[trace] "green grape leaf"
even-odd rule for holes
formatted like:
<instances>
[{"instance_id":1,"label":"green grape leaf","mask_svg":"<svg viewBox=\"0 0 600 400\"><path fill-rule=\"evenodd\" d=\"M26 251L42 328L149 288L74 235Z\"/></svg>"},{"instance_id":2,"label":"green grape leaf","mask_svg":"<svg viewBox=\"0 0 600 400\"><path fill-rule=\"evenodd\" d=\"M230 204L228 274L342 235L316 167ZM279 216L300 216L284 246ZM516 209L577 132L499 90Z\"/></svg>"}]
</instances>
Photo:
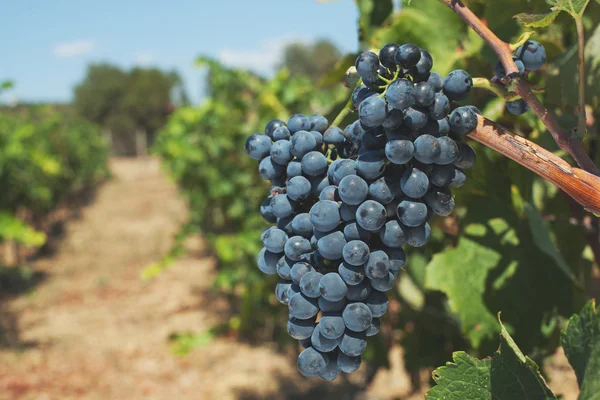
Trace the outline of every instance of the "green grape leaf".
<instances>
[{"instance_id":1,"label":"green grape leaf","mask_svg":"<svg viewBox=\"0 0 600 400\"><path fill-rule=\"evenodd\" d=\"M359 12L359 41L364 44L367 43L373 31L383 23L393 11L393 2L390 0L357 0L356 2Z\"/></svg>"},{"instance_id":2,"label":"green grape leaf","mask_svg":"<svg viewBox=\"0 0 600 400\"><path fill-rule=\"evenodd\" d=\"M561 335L561 343L564 349L569 362L575 371L581 390L580 399L600 399L600 313L598 312L594 299L586 304L581 312L572 316L565 331Z\"/></svg>"},{"instance_id":3,"label":"green grape leaf","mask_svg":"<svg viewBox=\"0 0 600 400\"><path fill-rule=\"evenodd\" d=\"M526 13L521 13L514 16L514 17L519 23L525 27L536 28L546 27L550 25L555 19L561 11L560 9L554 9L548 12L532 14Z\"/></svg>"},{"instance_id":4,"label":"green grape leaf","mask_svg":"<svg viewBox=\"0 0 600 400\"><path fill-rule=\"evenodd\" d=\"M501 258L500 254L492 249L483 246L467 237L462 236L457 247L434 255L427 268L425 283L427 289L438 290L446 293L451 310L459 314L463 323L462 328L464 332L468 334L474 346L478 347L482 340L489 338L499 331L494 317L487 309L483 298L486 286L486 281L489 271L496 267Z\"/></svg>"},{"instance_id":5,"label":"green grape leaf","mask_svg":"<svg viewBox=\"0 0 600 400\"><path fill-rule=\"evenodd\" d=\"M582 15L590 0L546 0L546 2L554 8L559 10L566 11L574 17Z\"/></svg>"},{"instance_id":6,"label":"green grape leaf","mask_svg":"<svg viewBox=\"0 0 600 400\"><path fill-rule=\"evenodd\" d=\"M523 207L528 218L529 227L530 227L534 243L541 251L550 257L555 261L555 265L575 284L579 286L580 285L573 272L556 247L550 236L549 231L537 209L528 203Z\"/></svg>"},{"instance_id":7,"label":"green grape leaf","mask_svg":"<svg viewBox=\"0 0 600 400\"><path fill-rule=\"evenodd\" d=\"M518 399L539 400L558 399L548 387L540 373L539 368L533 360L523 354L506 329L500 321L501 330L500 341L500 347L492 357L481 360L476 359L463 352L454 352L453 357L453 362L435 370L432 375L436 385L426 395L426 400L454 400L477 399L512 400Z\"/></svg>"}]
</instances>

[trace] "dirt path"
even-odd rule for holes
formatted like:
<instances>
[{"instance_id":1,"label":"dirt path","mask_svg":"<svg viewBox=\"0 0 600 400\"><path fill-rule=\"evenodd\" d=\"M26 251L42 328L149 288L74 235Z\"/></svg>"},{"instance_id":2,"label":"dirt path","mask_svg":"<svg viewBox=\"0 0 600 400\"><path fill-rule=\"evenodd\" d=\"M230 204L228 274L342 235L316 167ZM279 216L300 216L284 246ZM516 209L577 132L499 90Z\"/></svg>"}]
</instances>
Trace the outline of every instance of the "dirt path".
<instances>
[{"instance_id":1,"label":"dirt path","mask_svg":"<svg viewBox=\"0 0 600 400\"><path fill-rule=\"evenodd\" d=\"M115 159L110 165L115 178L101 187L93 204L83 209L81 218L68 223L64 238L55 255L35 261L31 268L47 277L27 294L15 297L0 309L0 377L0 399L64 400L75 399L178 399L226 400L275 399L423 399L423 392L409 395L410 382L402 367L400 348L393 349L390 355L392 369L380 371L366 393L344 384L336 386L298 377L293 358L267 346L255 347L222 338L217 339L184 357L174 356L167 338L174 332L201 333L222 320L228 309L209 291L215 269L212 260L196 255L183 258L152 282L142 282L139 275L146 265L158 260L169 248L172 236L186 216L186 209L175 188L160 171L158 161L151 159ZM202 245L198 243L193 253L200 253Z\"/></svg>"}]
</instances>

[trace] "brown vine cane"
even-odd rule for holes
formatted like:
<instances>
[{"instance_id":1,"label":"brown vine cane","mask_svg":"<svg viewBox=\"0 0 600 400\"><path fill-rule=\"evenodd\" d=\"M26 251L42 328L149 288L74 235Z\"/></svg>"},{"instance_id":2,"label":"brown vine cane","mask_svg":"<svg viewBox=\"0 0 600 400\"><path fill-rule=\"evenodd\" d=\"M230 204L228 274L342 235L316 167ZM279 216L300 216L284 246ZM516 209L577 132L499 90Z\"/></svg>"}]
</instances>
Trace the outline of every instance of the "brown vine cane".
<instances>
[{"instance_id":1,"label":"brown vine cane","mask_svg":"<svg viewBox=\"0 0 600 400\"><path fill-rule=\"evenodd\" d=\"M600 177L579 168L575 168L565 161L547 150L528 140L509 131L505 128L484 117L478 116L478 127L467 136L500 153L527 168L555 185L566 193L588 210L600 215Z\"/></svg>"}]
</instances>

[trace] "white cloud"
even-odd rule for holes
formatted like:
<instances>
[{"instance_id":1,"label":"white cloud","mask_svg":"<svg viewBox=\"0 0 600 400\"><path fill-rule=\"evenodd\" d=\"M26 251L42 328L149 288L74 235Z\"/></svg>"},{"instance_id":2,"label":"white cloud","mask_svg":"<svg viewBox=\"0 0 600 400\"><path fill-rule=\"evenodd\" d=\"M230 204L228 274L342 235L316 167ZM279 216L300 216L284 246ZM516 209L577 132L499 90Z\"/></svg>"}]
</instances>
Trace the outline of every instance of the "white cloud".
<instances>
[{"instance_id":1,"label":"white cloud","mask_svg":"<svg viewBox=\"0 0 600 400\"><path fill-rule=\"evenodd\" d=\"M260 42L257 48L240 50L240 49L223 48L218 54L219 61L229 66L253 70L257 72L269 74L273 73L276 65L282 58L283 51L288 44L300 42L303 43L309 43L313 41L313 38L287 37L280 37L282 38L264 40Z\"/></svg>"},{"instance_id":2,"label":"white cloud","mask_svg":"<svg viewBox=\"0 0 600 400\"><path fill-rule=\"evenodd\" d=\"M85 54L90 53L94 49L94 45L93 41L89 40L77 40L69 42L61 43L57 44L54 48L54 52L55 56L63 58L67 58Z\"/></svg>"},{"instance_id":3,"label":"white cloud","mask_svg":"<svg viewBox=\"0 0 600 400\"><path fill-rule=\"evenodd\" d=\"M135 55L134 59L134 63L139 66L148 66L154 63L155 62L155 58L153 54L149 52L140 52Z\"/></svg>"}]
</instances>

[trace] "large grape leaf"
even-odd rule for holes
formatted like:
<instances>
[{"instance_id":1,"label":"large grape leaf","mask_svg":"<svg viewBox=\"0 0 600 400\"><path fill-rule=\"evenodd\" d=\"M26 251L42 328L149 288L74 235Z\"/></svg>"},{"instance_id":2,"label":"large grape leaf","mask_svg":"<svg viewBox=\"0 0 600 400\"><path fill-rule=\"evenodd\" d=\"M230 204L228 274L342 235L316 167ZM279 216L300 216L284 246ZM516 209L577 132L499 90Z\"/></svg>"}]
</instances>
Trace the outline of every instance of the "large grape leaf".
<instances>
[{"instance_id":1,"label":"large grape leaf","mask_svg":"<svg viewBox=\"0 0 600 400\"><path fill-rule=\"evenodd\" d=\"M570 319L567 327L561 336L561 343L564 348L567 357L571 365L574 369L581 389L580 399L600 399L600 314L596 307L595 301L592 300L586 304L582 311L578 314L573 315Z\"/></svg>"},{"instance_id":2,"label":"large grape leaf","mask_svg":"<svg viewBox=\"0 0 600 400\"><path fill-rule=\"evenodd\" d=\"M548 387L540 373L539 368L534 361L524 355L507 331L501 323L500 347L492 357L481 360L476 359L463 352L457 352L453 354L453 362L437 369L433 373L433 378L436 384L426 395L426 400L456 400L473 399L514 400L518 399L539 400L558 399Z\"/></svg>"},{"instance_id":3,"label":"large grape leaf","mask_svg":"<svg viewBox=\"0 0 600 400\"><path fill-rule=\"evenodd\" d=\"M435 255L428 266L425 285L427 289L439 290L447 294L451 310L460 315L463 322L463 331L468 334L474 346L478 347L481 341L497 332L497 325L493 315L489 312L484 303L483 297L486 285L487 275L492 268L496 267L501 257L500 253L485 247L466 237L462 237L457 247Z\"/></svg>"}]
</instances>

